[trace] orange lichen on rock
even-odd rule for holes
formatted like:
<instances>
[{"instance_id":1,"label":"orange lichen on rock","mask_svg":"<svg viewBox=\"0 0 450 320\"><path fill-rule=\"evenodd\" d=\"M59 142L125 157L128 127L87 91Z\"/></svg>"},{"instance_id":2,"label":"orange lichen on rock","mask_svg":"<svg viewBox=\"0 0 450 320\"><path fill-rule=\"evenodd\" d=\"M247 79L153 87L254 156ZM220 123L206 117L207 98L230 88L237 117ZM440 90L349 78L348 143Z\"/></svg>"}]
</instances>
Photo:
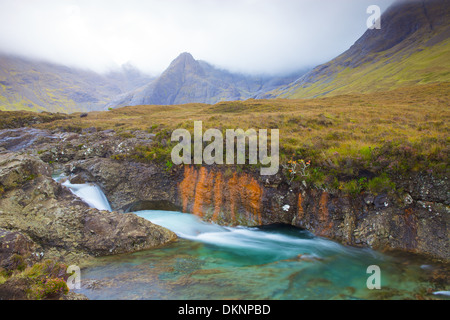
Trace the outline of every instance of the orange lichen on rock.
<instances>
[{"instance_id":1,"label":"orange lichen on rock","mask_svg":"<svg viewBox=\"0 0 450 320\"><path fill-rule=\"evenodd\" d=\"M403 216L404 221L405 225L404 232L404 237L409 240L404 242L408 244L407 248L410 249L415 249L417 245L417 222L412 208L407 208L406 210L405 208L405 213Z\"/></svg>"},{"instance_id":2,"label":"orange lichen on rock","mask_svg":"<svg viewBox=\"0 0 450 320\"><path fill-rule=\"evenodd\" d=\"M243 174L239 175L235 172L231 178L224 179L221 172L208 171L204 166L198 170L193 167L185 167L184 178L180 185L180 194L182 201L184 212L192 208L192 213L202 217L207 217L212 213L211 220L217 222L222 212L226 214L225 219L232 224L236 223L238 212L246 213L245 219L252 223L262 224L261 207L261 201L263 194L263 189L256 179L247 174Z\"/></svg>"},{"instance_id":3,"label":"orange lichen on rock","mask_svg":"<svg viewBox=\"0 0 450 320\"><path fill-rule=\"evenodd\" d=\"M194 199L196 183L197 179L197 172L193 167L189 166L185 166L184 173L184 178L182 182L181 182L179 186L182 203L184 212L187 212L189 202L193 199Z\"/></svg>"},{"instance_id":4,"label":"orange lichen on rock","mask_svg":"<svg viewBox=\"0 0 450 320\"><path fill-rule=\"evenodd\" d=\"M304 218L303 200L302 194L300 193L299 193L298 198L298 221L302 221Z\"/></svg>"},{"instance_id":5,"label":"orange lichen on rock","mask_svg":"<svg viewBox=\"0 0 450 320\"><path fill-rule=\"evenodd\" d=\"M244 207L253 217L258 223L258 224L262 224L262 218L260 209L262 196L263 192L262 188L257 181L253 177L246 175L242 175L239 179L239 183L242 189L242 196L241 200Z\"/></svg>"},{"instance_id":6,"label":"orange lichen on rock","mask_svg":"<svg viewBox=\"0 0 450 320\"><path fill-rule=\"evenodd\" d=\"M228 199L229 203L229 208L231 216L231 222L235 224L236 218L236 208L237 200L239 197L240 189L239 191L238 179L236 173L234 173L232 178L230 178L227 182Z\"/></svg>"},{"instance_id":7,"label":"orange lichen on rock","mask_svg":"<svg viewBox=\"0 0 450 320\"><path fill-rule=\"evenodd\" d=\"M219 171L215 176L214 187L214 211L212 219L212 221L217 222L219 217L220 212L222 211L223 201L223 189L222 191L223 185L223 180L222 175Z\"/></svg>"}]
</instances>

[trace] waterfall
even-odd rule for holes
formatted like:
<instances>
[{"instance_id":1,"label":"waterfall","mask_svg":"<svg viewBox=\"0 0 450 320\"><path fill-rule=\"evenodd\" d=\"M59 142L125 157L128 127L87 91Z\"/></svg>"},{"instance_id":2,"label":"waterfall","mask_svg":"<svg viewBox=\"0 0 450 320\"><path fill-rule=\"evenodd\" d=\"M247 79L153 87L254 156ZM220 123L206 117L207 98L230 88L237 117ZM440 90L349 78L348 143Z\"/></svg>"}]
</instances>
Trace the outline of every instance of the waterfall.
<instances>
[{"instance_id":1,"label":"waterfall","mask_svg":"<svg viewBox=\"0 0 450 320\"><path fill-rule=\"evenodd\" d=\"M72 184L68 179L61 183L65 186L70 189L70 191L81 199L91 207L100 210L112 211L111 207L105 195L98 185L92 183L78 184ZM64 181L65 176L61 175L53 178L58 182Z\"/></svg>"}]
</instances>

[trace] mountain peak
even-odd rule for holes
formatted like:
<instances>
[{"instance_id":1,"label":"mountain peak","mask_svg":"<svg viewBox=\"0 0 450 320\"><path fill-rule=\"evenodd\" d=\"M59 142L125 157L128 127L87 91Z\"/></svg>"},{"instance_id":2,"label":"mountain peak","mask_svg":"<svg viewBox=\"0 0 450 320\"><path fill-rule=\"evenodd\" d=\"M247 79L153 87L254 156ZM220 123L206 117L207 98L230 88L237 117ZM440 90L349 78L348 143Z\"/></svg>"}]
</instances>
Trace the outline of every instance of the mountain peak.
<instances>
[{"instance_id":1,"label":"mountain peak","mask_svg":"<svg viewBox=\"0 0 450 320\"><path fill-rule=\"evenodd\" d=\"M187 52L183 52L174 60L172 62L169 67L164 73L177 74L183 78L187 75L191 74L192 75L203 75L203 70L198 61L194 59L194 58L191 54Z\"/></svg>"}]
</instances>

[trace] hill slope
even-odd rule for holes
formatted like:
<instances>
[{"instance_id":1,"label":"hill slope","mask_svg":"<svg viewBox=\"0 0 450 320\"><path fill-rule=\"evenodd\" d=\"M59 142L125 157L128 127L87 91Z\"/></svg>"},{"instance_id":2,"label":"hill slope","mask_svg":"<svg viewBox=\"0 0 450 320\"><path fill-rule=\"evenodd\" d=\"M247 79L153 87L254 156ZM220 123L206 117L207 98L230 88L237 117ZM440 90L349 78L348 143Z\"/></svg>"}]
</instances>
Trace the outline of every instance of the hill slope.
<instances>
[{"instance_id":1,"label":"hill slope","mask_svg":"<svg viewBox=\"0 0 450 320\"><path fill-rule=\"evenodd\" d=\"M403 0L395 3L384 13L381 19L381 30L369 30L348 50L333 60L317 67L291 84L273 91L264 97L269 98L279 97L284 98L307 98L351 93L384 91L407 86L444 82L450 82L450 2L446 0Z\"/></svg>"},{"instance_id":2,"label":"hill slope","mask_svg":"<svg viewBox=\"0 0 450 320\"><path fill-rule=\"evenodd\" d=\"M138 87L151 80L149 78L130 66L125 66L119 71L105 75L101 75L94 72L66 67L61 65L38 61L34 61L9 55L0 55L0 110L25 110L34 111L69 112L101 110L114 96Z\"/></svg>"},{"instance_id":3,"label":"hill slope","mask_svg":"<svg viewBox=\"0 0 450 320\"><path fill-rule=\"evenodd\" d=\"M118 96L108 107L117 107L141 105L170 105L192 103L204 103L213 104L221 101L242 100L257 96L281 85L286 85L296 79L301 73L298 72L292 75L284 77L262 77L237 74L222 70L216 68L206 62L195 60L191 54L187 53L183 53L175 59L161 76L147 85L126 94Z\"/></svg>"}]
</instances>

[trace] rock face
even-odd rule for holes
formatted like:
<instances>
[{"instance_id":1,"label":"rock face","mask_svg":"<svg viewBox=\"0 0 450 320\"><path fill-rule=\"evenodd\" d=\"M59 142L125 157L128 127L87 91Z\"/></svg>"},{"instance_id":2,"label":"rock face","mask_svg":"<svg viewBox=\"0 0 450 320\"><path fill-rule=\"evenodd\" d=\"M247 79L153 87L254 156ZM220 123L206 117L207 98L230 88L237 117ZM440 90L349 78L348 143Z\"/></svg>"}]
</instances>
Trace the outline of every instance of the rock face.
<instances>
[{"instance_id":1,"label":"rock face","mask_svg":"<svg viewBox=\"0 0 450 320\"><path fill-rule=\"evenodd\" d=\"M107 255L129 252L152 248L170 242L176 238L175 234L168 230L132 214L122 214L115 212L100 211L89 207L64 187L54 181L51 177L52 169L38 158L32 156L9 153L2 153L0 158L0 227L4 236L2 240L3 254L25 253L42 258L59 258L69 262L84 257ZM22 245L12 246L7 253L4 247L7 242Z\"/></svg>"},{"instance_id":2,"label":"rock face","mask_svg":"<svg viewBox=\"0 0 450 320\"><path fill-rule=\"evenodd\" d=\"M133 207L140 206L142 210L148 208L142 205L146 202L158 201L162 204L165 201L174 205L173 209L181 209L178 199L178 189L176 181L177 177L170 174L162 170L160 166L133 162L120 162L109 159L95 157L91 159L74 161L66 166L66 173L80 175L84 177L85 181L97 183L101 187L108 199L113 210L126 211L130 211Z\"/></svg>"},{"instance_id":3,"label":"rock face","mask_svg":"<svg viewBox=\"0 0 450 320\"><path fill-rule=\"evenodd\" d=\"M40 258L39 252L42 252L42 248L27 236L19 232L4 230L6 229L0 229L0 268L7 270L14 270L20 268L20 264L28 262L31 264Z\"/></svg>"},{"instance_id":4,"label":"rock face","mask_svg":"<svg viewBox=\"0 0 450 320\"><path fill-rule=\"evenodd\" d=\"M317 235L336 240L344 244L367 247L382 250L400 250L422 254L445 260L450 260L448 225L450 221L450 213L448 207L448 194L442 191L448 190L448 181L433 181L432 177L419 176L415 180L428 181L421 190L412 190L406 200L383 194L379 195L368 194L351 197L341 194L331 194L320 190L288 185L281 176L267 178L247 173L231 173L215 168L187 166L180 170L169 174L152 164L121 163L106 159L96 159L71 163L73 171L87 175L103 187L114 209L127 210L140 203L142 209L146 209L145 205L155 205L154 209L162 209L169 203L183 211L195 214L204 219L222 224L254 226L281 223L289 224L307 229Z\"/></svg>"},{"instance_id":5,"label":"rock face","mask_svg":"<svg viewBox=\"0 0 450 320\"><path fill-rule=\"evenodd\" d=\"M47 251L69 256L71 251L92 255L102 255L136 250L163 243L171 237L150 224L127 214L101 212L89 208L49 177L50 167L37 158L64 170L73 182L95 182L101 187L114 210L122 212L151 209L178 210L195 214L205 219L222 224L251 226L284 223L304 228L318 235L350 245L375 248L381 250L401 250L425 255L446 261L450 260L448 227L450 216L449 180L445 178L438 179L428 174L419 174L409 177L398 177L394 183L405 192L399 195L373 194L347 195L341 192L331 193L296 183L291 184L280 172L277 176L263 177L257 173L238 171L226 166L215 167L175 166L170 170L155 163L143 163L132 160L113 161L114 155L126 153L137 145L144 145L152 140L152 134L135 132L129 139L111 132L96 132L81 134L73 133L53 134L34 143L27 150L36 154L36 157L8 153L0 154L0 181L2 188L0 228L10 231L20 232Z\"/></svg>"}]
</instances>

